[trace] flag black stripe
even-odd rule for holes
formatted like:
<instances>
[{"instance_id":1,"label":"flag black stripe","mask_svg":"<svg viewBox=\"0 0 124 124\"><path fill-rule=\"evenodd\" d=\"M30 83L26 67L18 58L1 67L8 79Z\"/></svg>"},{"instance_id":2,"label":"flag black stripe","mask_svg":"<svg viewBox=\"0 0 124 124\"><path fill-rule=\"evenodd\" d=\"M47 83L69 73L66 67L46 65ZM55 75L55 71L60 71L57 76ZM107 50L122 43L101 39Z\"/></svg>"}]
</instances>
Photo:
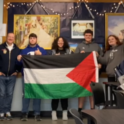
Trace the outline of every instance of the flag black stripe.
<instances>
[{"instance_id":1,"label":"flag black stripe","mask_svg":"<svg viewBox=\"0 0 124 124\"><path fill-rule=\"evenodd\" d=\"M75 67L85 59L90 53L86 53L80 54L79 52L79 54L63 55L52 55L40 56L24 55L23 54L22 61L23 59L23 64L24 68L40 69L58 68L70 68Z\"/></svg>"}]
</instances>

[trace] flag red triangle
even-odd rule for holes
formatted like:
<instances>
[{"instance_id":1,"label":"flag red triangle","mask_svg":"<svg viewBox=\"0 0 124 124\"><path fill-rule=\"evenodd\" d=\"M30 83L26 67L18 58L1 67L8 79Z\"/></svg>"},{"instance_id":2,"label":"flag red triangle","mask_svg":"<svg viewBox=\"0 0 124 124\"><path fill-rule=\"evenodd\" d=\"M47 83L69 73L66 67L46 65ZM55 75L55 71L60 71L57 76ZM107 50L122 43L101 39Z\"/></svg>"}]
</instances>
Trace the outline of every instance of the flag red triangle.
<instances>
[{"instance_id":1,"label":"flag red triangle","mask_svg":"<svg viewBox=\"0 0 124 124\"><path fill-rule=\"evenodd\" d=\"M91 81L95 82L98 80L96 79L97 75L96 77L97 71L96 73L97 69L97 68L95 64L95 60L93 54L93 52L89 55L77 66L69 73L66 75L68 77L73 80L73 81L77 83L81 86L88 90L88 91L92 92L90 86Z\"/></svg>"}]
</instances>

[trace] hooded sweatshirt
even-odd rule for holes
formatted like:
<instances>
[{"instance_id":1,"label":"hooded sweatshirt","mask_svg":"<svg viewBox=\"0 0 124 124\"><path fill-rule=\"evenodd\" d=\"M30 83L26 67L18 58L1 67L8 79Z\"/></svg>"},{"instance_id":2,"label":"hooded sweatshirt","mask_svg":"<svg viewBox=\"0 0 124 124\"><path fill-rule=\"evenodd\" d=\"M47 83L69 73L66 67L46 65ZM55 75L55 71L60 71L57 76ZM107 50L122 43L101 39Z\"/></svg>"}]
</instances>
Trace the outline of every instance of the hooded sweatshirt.
<instances>
[{"instance_id":1,"label":"hooded sweatshirt","mask_svg":"<svg viewBox=\"0 0 124 124\"><path fill-rule=\"evenodd\" d=\"M86 43L86 41L84 41L78 45L75 51L75 53L80 53L81 51L90 52L91 52L95 51L99 53L99 55L103 56L101 55L103 55L103 51L102 50L98 44L93 42L89 43Z\"/></svg>"},{"instance_id":2,"label":"hooded sweatshirt","mask_svg":"<svg viewBox=\"0 0 124 124\"><path fill-rule=\"evenodd\" d=\"M98 61L102 64L107 65L106 70L106 71L109 77L110 76L115 76L115 70L114 72L115 67L119 65L124 59L124 44L121 44L123 45L111 47L111 49L105 53L104 57L99 56L98 59Z\"/></svg>"},{"instance_id":3,"label":"hooded sweatshirt","mask_svg":"<svg viewBox=\"0 0 124 124\"><path fill-rule=\"evenodd\" d=\"M28 44L27 48L23 49L20 54L21 55L34 55L34 53L38 48L39 50L42 54L43 55L47 55L46 49L45 51L42 47L41 47L38 45L34 46L36 47L30 47ZM23 74L23 67L21 73L22 71L22 76ZM22 62L19 63L22 64Z\"/></svg>"}]
</instances>

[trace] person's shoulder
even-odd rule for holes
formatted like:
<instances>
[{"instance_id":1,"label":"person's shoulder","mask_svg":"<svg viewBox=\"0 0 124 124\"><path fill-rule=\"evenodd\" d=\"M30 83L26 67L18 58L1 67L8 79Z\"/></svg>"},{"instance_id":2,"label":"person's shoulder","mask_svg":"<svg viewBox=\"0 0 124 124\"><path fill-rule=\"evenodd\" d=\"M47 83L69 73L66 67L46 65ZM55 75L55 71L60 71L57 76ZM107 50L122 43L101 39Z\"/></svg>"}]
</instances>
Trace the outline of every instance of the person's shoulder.
<instances>
[{"instance_id":1,"label":"person's shoulder","mask_svg":"<svg viewBox=\"0 0 124 124\"><path fill-rule=\"evenodd\" d=\"M20 50L21 52L21 54L27 54L28 50L28 47L25 48Z\"/></svg>"},{"instance_id":2,"label":"person's shoulder","mask_svg":"<svg viewBox=\"0 0 124 124\"><path fill-rule=\"evenodd\" d=\"M6 43L2 43L1 45L0 43L0 48L1 48L5 47Z\"/></svg>"},{"instance_id":3,"label":"person's shoulder","mask_svg":"<svg viewBox=\"0 0 124 124\"><path fill-rule=\"evenodd\" d=\"M15 44L14 45L15 49L18 51L20 51L19 47Z\"/></svg>"},{"instance_id":4,"label":"person's shoulder","mask_svg":"<svg viewBox=\"0 0 124 124\"><path fill-rule=\"evenodd\" d=\"M86 44L82 43L84 42L80 43L79 42L78 46L82 46Z\"/></svg>"},{"instance_id":5,"label":"person's shoulder","mask_svg":"<svg viewBox=\"0 0 124 124\"><path fill-rule=\"evenodd\" d=\"M38 48L42 50L46 50L42 47L41 48L38 44Z\"/></svg>"},{"instance_id":6,"label":"person's shoulder","mask_svg":"<svg viewBox=\"0 0 124 124\"><path fill-rule=\"evenodd\" d=\"M3 48L3 44L0 44L0 49Z\"/></svg>"},{"instance_id":7,"label":"person's shoulder","mask_svg":"<svg viewBox=\"0 0 124 124\"><path fill-rule=\"evenodd\" d=\"M92 42L92 45L99 47L101 46L97 43L95 42L94 42Z\"/></svg>"}]
</instances>

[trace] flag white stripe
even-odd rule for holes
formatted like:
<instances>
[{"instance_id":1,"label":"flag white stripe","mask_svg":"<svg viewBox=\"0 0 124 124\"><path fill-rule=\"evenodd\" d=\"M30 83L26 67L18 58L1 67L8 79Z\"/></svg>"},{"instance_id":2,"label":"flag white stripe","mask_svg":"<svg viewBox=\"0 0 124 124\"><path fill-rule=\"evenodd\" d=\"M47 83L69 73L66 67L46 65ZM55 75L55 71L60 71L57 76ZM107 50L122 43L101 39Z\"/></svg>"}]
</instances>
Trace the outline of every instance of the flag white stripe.
<instances>
[{"instance_id":1,"label":"flag white stripe","mask_svg":"<svg viewBox=\"0 0 124 124\"><path fill-rule=\"evenodd\" d=\"M24 71L24 77L25 83L38 84L56 84L60 83L58 84L63 83L73 83L75 82L66 76L69 72L73 70L75 68L60 68L56 69L58 68L54 69L29 69L25 68Z\"/></svg>"},{"instance_id":2,"label":"flag white stripe","mask_svg":"<svg viewBox=\"0 0 124 124\"><path fill-rule=\"evenodd\" d=\"M100 82L99 81L99 80L98 76L99 72L98 64L95 51L93 51L94 62L96 67L96 72L95 70L96 75L95 73L96 79L96 83Z\"/></svg>"}]
</instances>

